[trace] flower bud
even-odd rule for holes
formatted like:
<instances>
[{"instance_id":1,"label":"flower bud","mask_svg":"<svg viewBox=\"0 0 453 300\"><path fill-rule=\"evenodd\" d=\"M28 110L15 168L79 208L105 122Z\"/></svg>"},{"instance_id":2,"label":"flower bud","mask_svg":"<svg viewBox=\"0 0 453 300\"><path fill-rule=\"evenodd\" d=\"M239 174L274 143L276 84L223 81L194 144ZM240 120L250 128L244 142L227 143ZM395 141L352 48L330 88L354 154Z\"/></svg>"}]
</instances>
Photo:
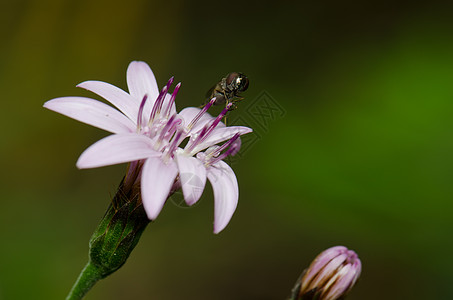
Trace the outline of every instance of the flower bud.
<instances>
[{"instance_id":1,"label":"flower bud","mask_svg":"<svg viewBox=\"0 0 453 300\"><path fill-rule=\"evenodd\" d=\"M300 283L299 290L295 298L301 300L332 300L343 299L352 288L361 273L361 262L356 253L342 246L337 246L328 249L319 254L311 264L308 269L304 271Z\"/></svg>"}]
</instances>

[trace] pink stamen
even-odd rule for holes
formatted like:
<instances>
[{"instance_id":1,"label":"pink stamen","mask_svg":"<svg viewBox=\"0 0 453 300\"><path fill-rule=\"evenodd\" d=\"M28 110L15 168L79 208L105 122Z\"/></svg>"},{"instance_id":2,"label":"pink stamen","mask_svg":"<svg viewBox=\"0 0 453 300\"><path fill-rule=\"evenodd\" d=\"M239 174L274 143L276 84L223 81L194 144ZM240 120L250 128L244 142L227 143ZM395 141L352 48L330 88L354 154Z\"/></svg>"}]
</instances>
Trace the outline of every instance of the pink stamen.
<instances>
[{"instance_id":1,"label":"pink stamen","mask_svg":"<svg viewBox=\"0 0 453 300\"><path fill-rule=\"evenodd\" d=\"M160 142L164 139L170 140L176 130L178 129L182 122L181 119L176 119L171 122L169 121L162 131L160 136L159 138L159 142Z\"/></svg>"},{"instance_id":2,"label":"pink stamen","mask_svg":"<svg viewBox=\"0 0 453 300\"><path fill-rule=\"evenodd\" d=\"M182 121L181 119L176 119L178 120L175 120L170 128L169 130L168 128L167 138L170 139L170 138L176 131L179 127L181 125Z\"/></svg>"},{"instance_id":3,"label":"pink stamen","mask_svg":"<svg viewBox=\"0 0 453 300\"><path fill-rule=\"evenodd\" d=\"M233 152L237 152L238 149L237 148L236 144L233 144L228 150L221 154L217 157L211 159L208 163L210 165L214 164L221 160L222 160L233 153Z\"/></svg>"},{"instance_id":4,"label":"pink stamen","mask_svg":"<svg viewBox=\"0 0 453 300\"><path fill-rule=\"evenodd\" d=\"M193 142L186 146L185 151L190 152L198 145L204 141L220 122L223 117L225 116L232 104L230 102L209 126L204 126L201 131L197 138ZM212 99L210 102L214 102Z\"/></svg>"},{"instance_id":5,"label":"pink stamen","mask_svg":"<svg viewBox=\"0 0 453 300\"><path fill-rule=\"evenodd\" d=\"M192 129L192 128L198 121L204 113L206 113L209 108L213 105L216 100L216 98L214 97L207 103L199 113L195 116L187 127L189 131Z\"/></svg>"},{"instance_id":6,"label":"pink stamen","mask_svg":"<svg viewBox=\"0 0 453 300\"><path fill-rule=\"evenodd\" d=\"M175 87L175 88L170 99L165 112L163 115L167 117L170 115L171 109L174 104L177 93L178 93L181 86L181 82L179 82Z\"/></svg>"},{"instance_id":7,"label":"pink stamen","mask_svg":"<svg viewBox=\"0 0 453 300\"><path fill-rule=\"evenodd\" d=\"M202 128L199 134L195 140L187 145L185 149L187 151L185 152L190 152L194 149L196 145L198 145L206 132L208 128L207 126L206 126Z\"/></svg>"},{"instance_id":8,"label":"pink stamen","mask_svg":"<svg viewBox=\"0 0 453 300\"><path fill-rule=\"evenodd\" d=\"M236 142L240 135L239 133L236 133L233 137L221 146L216 149L212 154L211 152L211 156L214 157L218 156L221 152L228 148L231 145ZM234 147L237 148L237 147L238 146Z\"/></svg>"},{"instance_id":9,"label":"pink stamen","mask_svg":"<svg viewBox=\"0 0 453 300\"><path fill-rule=\"evenodd\" d=\"M143 110L148 96L149 95L145 94L141 102L138 113L137 118L137 126L138 130L140 130L143 122Z\"/></svg>"},{"instance_id":10,"label":"pink stamen","mask_svg":"<svg viewBox=\"0 0 453 300\"><path fill-rule=\"evenodd\" d=\"M174 76L172 76L168 81L166 85L167 86L167 90L168 90L174 81Z\"/></svg>"},{"instance_id":11,"label":"pink stamen","mask_svg":"<svg viewBox=\"0 0 453 300\"><path fill-rule=\"evenodd\" d=\"M158 139L158 143L162 142L162 141L164 137L168 131L173 125L173 122L176 117L176 115L172 115L162 130L160 134Z\"/></svg>"},{"instance_id":12,"label":"pink stamen","mask_svg":"<svg viewBox=\"0 0 453 300\"><path fill-rule=\"evenodd\" d=\"M205 133L203 137L202 136L199 142L200 143L202 143L212 132L215 128L220 122L224 116L228 113L229 110L232 105L232 103L229 103L216 118L208 128Z\"/></svg>"},{"instance_id":13,"label":"pink stamen","mask_svg":"<svg viewBox=\"0 0 453 300\"><path fill-rule=\"evenodd\" d=\"M160 114L164 101L165 103L166 94L174 80L174 77L171 77L168 81L166 85L166 91L162 97L158 105L156 113L158 115Z\"/></svg>"},{"instance_id":14,"label":"pink stamen","mask_svg":"<svg viewBox=\"0 0 453 300\"><path fill-rule=\"evenodd\" d=\"M161 91L156 100L152 109L149 121L149 123L152 123L156 117L158 114L159 116L162 106L162 105L165 99L166 94L169 88L173 82L174 81L174 77L171 77L168 81L166 85Z\"/></svg>"},{"instance_id":15,"label":"pink stamen","mask_svg":"<svg viewBox=\"0 0 453 300\"><path fill-rule=\"evenodd\" d=\"M180 143L181 142L180 139L183 132L182 130L179 130L175 135L169 148L168 149L168 155L169 155L173 154L177 147Z\"/></svg>"},{"instance_id":16,"label":"pink stamen","mask_svg":"<svg viewBox=\"0 0 453 300\"><path fill-rule=\"evenodd\" d=\"M161 105L161 103L163 100L167 91L167 86L165 86L162 90L158 97L157 96L156 102L155 102L150 115L150 121L148 122L152 123L158 113L158 110Z\"/></svg>"},{"instance_id":17,"label":"pink stamen","mask_svg":"<svg viewBox=\"0 0 453 300\"><path fill-rule=\"evenodd\" d=\"M236 151L231 153L232 156L235 156L240 149L242 144L242 143L241 139L237 139L237 141L236 139L232 146L233 147L237 150Z\"/></svg>"}]
</instances>

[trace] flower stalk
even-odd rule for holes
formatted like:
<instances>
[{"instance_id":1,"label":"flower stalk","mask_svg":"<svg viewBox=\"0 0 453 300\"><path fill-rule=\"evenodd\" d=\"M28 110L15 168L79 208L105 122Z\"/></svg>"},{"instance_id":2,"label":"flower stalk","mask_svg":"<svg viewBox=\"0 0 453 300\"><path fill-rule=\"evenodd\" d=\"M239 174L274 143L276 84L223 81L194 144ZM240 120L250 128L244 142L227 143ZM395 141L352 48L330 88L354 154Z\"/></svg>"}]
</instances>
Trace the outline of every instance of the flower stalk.
<instances>
[{"instance_id":1,"label":"flower stalk","mask_svg":"<svg viewBox=\"0 0 453 300\"><path fill-rule=\"evenodd\" d=\"M77 300L82 299L89 290L94 286L97 281L101 279L97 270L89 261L82 271L67 297L66 300Z\"/></svg>"},{"instance_id":2,"label":"flower stalk","mask_svg":"<svg viewBox=\"0 0 453 300\"><path fill-rule=\"evenodd\" d=\"M95 283L111 274L120 268L126 261L130 254L137 244L140 238L142 233L150 221L147 216L140 199L140 194L135 185L127 187L124 180L120 184L117 192L107 210L105 214L91 238L89 244L89 260L67 297L66 300L76 300L83 299L84 295L93 287Z\"/></svg>"}]
</instances>

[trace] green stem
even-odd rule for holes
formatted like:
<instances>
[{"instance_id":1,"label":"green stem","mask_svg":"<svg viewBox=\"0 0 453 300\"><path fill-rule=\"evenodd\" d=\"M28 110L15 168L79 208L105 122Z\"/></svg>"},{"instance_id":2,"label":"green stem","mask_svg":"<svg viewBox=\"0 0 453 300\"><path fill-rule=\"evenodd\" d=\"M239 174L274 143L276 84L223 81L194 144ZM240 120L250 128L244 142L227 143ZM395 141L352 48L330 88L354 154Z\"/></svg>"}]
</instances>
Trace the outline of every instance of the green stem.
<instances>
[{"instance_id":1,"label":"green stem","mask_svg":"<svg viewBox=\"0 0 453 300\"><path fill-rule=\"evenodd\" d=\"M133 185L124 188L124 179L120 185L117 192L107 210L105 214L91 238L89 244L89 261L81 273L66 299L67 300L81 300L94 285L98 281L108 276L119 269L126 261L130 254L137 244L143 231L150 222L142 205L139 190L135 189Z\"/></svg>"},{"instance_id":2,"label":"green stem","mask_svg":"<svg viewBox=\"0 0 453 300\"><path fill-rule=\"evenodd\" d=\"M89 261L80 274L78 278L67 297L66 300L81 300L89 290L93 287L96 282L102 278L95 266L92 265Z\"/></svg>"}]
</instances>

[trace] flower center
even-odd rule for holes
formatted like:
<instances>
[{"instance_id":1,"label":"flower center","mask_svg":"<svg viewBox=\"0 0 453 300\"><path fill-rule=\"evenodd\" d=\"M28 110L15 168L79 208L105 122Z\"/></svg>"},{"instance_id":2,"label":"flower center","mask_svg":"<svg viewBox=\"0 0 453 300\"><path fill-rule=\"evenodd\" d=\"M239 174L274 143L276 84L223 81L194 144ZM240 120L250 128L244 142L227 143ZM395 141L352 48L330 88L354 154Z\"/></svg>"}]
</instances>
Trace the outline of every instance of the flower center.
<instances>
[{"instance_id":1,"label":"flower center","mask_svg":"<svg viewBox=\"0 0 453 300\"><path fill-rule=\"evenodd\" d=\"M169 89L175 78L171 77L161 91L154 103L148 120L144 119L145 108L148 98L146 93L140 104L137 119L137 132L146 136L154 140L154 149L163 153L162 159L166 162L173 158L175 152L183 141L189 134L193 128L202 117L215 102L216 98L211 99L190 122L187 126L182 127L182 119L176 114L171 114L176 96L181 86L181 82L176 85L170 98L166 97ZM191 135L189 140L183 151L184 155L193 156L204 147L202 144L211 134L228 112L232 105L230 102L213 121L208 123L198 132ZM205 158L206 165L211 165L223 159L229 155L234 155L240 147L239 134L235 134L232 138L221 146L211 147Z\"/></svg>"}]
</instances>

